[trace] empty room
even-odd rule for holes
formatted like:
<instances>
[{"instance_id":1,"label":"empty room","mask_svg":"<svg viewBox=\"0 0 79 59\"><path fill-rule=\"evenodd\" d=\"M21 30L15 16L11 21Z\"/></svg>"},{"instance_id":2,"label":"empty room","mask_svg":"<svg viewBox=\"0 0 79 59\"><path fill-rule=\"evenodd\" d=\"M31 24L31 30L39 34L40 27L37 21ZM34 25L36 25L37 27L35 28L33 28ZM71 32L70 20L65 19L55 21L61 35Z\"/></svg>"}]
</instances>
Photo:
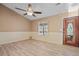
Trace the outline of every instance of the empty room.
<instances>
[{"instance_id":1,"label":"empty room","mask_svg":"<svg viewBox=\"0 0 79 59\"><path fill-rule=\"evenodd\" d=\"M1 3L0 6L0 56L79 56L79 3Z\"/></svg>"}]
</instances>

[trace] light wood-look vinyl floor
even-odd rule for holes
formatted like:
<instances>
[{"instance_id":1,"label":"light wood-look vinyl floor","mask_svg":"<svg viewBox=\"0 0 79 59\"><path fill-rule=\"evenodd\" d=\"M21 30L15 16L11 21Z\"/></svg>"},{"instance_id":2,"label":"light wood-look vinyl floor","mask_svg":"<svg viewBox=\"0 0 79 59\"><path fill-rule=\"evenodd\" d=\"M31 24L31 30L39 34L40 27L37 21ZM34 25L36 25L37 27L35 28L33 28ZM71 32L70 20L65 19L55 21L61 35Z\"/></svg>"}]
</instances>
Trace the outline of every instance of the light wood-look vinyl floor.
<instances>
[{"instance_id":1,"label":"light wood-look vinyl floor","mask_svg":"<svg viewBox=\"0 0 79 59\"><path fill-rule=\"evenodd\" d=\"M24 40L22 41L16 42L2 45L0 47L0 56L70 56L74 55L75 56L79 56L79 48L77 47L69 46L65 45L61 45L53 44L49 43L36 40Z\"/></svg>"}]
</instances>

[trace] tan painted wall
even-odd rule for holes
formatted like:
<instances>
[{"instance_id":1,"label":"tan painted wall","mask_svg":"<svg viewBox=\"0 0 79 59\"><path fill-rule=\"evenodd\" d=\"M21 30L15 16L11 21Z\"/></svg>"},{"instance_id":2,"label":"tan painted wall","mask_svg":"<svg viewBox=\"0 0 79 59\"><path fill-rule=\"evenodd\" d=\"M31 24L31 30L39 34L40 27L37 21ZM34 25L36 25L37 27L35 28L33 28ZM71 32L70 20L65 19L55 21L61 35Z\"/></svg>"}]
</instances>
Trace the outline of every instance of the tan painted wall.
<instances>
[{"instance_id":1,"label":"tan painted wall","mask_svg":"<svg viewBox=\"0 0 79 59\"><path fill-rule=\"evenodd\" d=\"M1 5L0 6L0 32L27 32L31 31L31 25L29 20L20 15L19 15L15 12Z\"/></svg>"},{"instance_id":2,"label":"tan painted wall","mask_svg":"<svg viewBox=\"0 0 79 59\"><path fill-rule=\"evenodd\" d=\"M68 15L67 13L65 14L60 14L53 16L48 17L39 19L39 20L32 21L32 33L33 39L40 40L44 41L58 44L62 44L63 40L62 41L63 37L63 30L62 32L63 24L63 18ZM37 30L37 24L40 22L47 22L48 24L48 30L49 32L47 36L42 36L38 35Z\"/></svg>"},{"instance_id":3,"label":"tan painted wall","mask_svg":"<svg viewBox=\"0 0 79 59\"><path fill-rule=\"evenodd\" d=\"M38 20L30 21L27 19L19 15L15 12L1 5L0 6L0 44L9 43L9 42L13 42L26 39L29 39L30 35L31 37L32 35L33 39L40 40L53 43L58 44L62 44L63 42L63 18L67 17L76 16L78 15L78 11L76 10L77 11L68 12L70 13L67 12L56 15L43 18L42 18ZM38 35L37 28L37 24L40 22L47 22L48 24L49 29L48 30L49 32L47 36L42 36Z\"/></svg>"},{"instance_id":4,"label":"tan painted wall","mask_svg":"<svg viewBox=\"0 0 79 59\"><path fill-rule=\"evenodd\" d=\"M11 10L6 7L5 7L2 5L0 5L0 44L2 44L12 42L23 40L25 39L29 39L30 35L31 27L31 22L27 19L20 15L19 15L15 12Z\"/></svg>"},{"instance_id":5,"label":"tan painted wall","mask_svg":"<svg viewBox=\"0 0 79 59\"><path fill-rule=\"evenodd\" d=\"M78 16L78 11L76 9L75 11L62 13L54 16L51 16L39 19L39 20L32 21L32 33L33 39L40 40L52 43L59 44L63 44L63 19L67 17ZM39 22L47 22L48 24L48 30L49 32L47 36L42 36L38 35L37 31L37 27Z\"/></svg>"},{"instance_id":6,"label":"tan painted wall","mask_svg":"<svg viewBox=\"0 0 79 59\"><path fill-rule=\"evenodd\" d=\"M58 29L60 29L63 18L64 17L65 17L69 14L67 13L63 14L59 14L54 16L44 17L46 18L40 18L42 19L32 21L32 30L33 32L37 32L37 24L40 22L47 22L49 27L48 31L51 32L60 32L60 30Z\"/></svg>"}]
</instances>

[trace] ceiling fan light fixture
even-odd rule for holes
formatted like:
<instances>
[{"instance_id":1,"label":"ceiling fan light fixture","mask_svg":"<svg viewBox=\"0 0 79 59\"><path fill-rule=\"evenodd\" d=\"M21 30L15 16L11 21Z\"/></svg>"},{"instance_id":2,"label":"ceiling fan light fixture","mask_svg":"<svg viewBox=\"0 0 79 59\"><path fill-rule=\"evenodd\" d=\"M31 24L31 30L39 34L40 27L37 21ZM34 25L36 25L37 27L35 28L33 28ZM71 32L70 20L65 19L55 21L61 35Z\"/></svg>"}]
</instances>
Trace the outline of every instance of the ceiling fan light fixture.
<instances>
[{"instance_id":1,"label":"ceiling fan light fixture","mask_svg":"<svg viewBox=\"0 0 79 59\"><path fill-rule=\"evenodd\" d=\"M29 12L26 12L28 13L26 14L31 16L33 13Z\"/></svg>"},{"instance_id":2,"label":"ceiling fan light fixture","mask_svg":"<svg viewBox=\"0 0 79 59\"><path fill-rule=\"evenodd\" d=\"M23 14L26 15L37 17L36 16L35 14L42 14L42 12L37 11L33 11L32 6L31 4L28 4L28 8L26 10L19 8L15 8L22 11L23 11L27 12Z\"/></svg>"}]
</instances>

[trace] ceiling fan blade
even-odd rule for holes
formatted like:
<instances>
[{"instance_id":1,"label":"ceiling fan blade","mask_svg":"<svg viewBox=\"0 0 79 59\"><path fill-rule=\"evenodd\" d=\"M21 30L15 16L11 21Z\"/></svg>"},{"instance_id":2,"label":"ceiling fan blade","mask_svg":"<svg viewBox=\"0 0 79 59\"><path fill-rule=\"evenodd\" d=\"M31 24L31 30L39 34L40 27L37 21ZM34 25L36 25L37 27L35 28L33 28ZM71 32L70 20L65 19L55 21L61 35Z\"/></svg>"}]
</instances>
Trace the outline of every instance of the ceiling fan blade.
<instances>
[{"instance_id":1,"label":"ceiling fan blade","mask_svg":"<svg viewBox=\"0 0 79 59\"><path fill-rule=\"evenodd\" d=\"M27 13L23 14L26 15L27 15Z\"/></svg>"},{"instance_id":2,"label":"ceiling fan blade","mask_svg":"<svg viewBox=\"0 0 79 59\"><path fill-rule=\"evenodd\" d=\"M37 16L35 14L31 14L35 17Z\"/></svg>"},{"instance_id":3,"label":"ceiling fan blade","mask_svg":"<svg viewBox=\"0 0 79 59\"><path fill-rule=\"evenodd\" d=\"M34 11L34 13L38 14L42 14L42 12Z\"/></svg>"},{"instance_id":4,"label":"ceiling fan blade","mask_svg":"<svg viewBox=\"0 0 79 59\"><path fill-rule=\"evenodd\" d=\"M26 10L19 8L14 8L22 11L26 11Z\"/></svg>"}]
</instances>

